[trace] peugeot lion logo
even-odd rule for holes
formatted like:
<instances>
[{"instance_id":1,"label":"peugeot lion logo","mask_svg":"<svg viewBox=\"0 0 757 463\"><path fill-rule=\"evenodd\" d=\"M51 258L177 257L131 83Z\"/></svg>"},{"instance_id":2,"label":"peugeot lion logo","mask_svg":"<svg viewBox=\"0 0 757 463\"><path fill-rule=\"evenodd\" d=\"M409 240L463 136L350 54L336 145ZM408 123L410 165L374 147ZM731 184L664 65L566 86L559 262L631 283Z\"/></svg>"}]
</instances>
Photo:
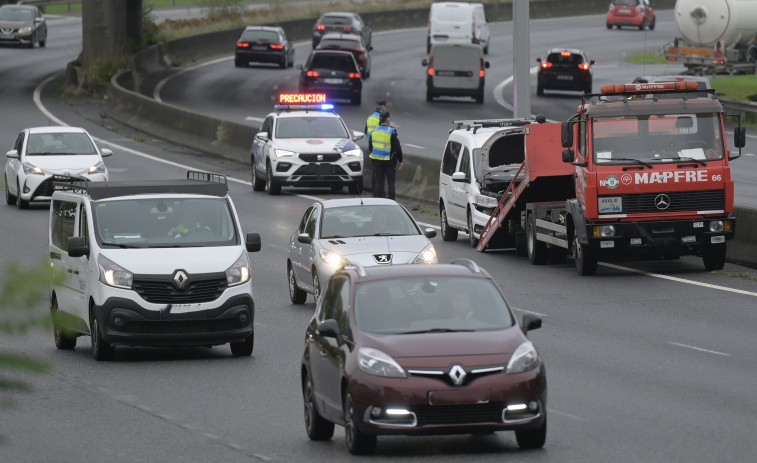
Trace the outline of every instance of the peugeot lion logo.
<instances>
[{"instance_id":1,"label":"peugeot lion logo","mask_svg":"<svg viewBox=\"0 0 757 463\"><path fill-rule=\"evenodd\" d=\"M655 206L660 210L664 210L668 208L670 205L670 201L669 197L665 194L658 194L654 201Z\"/></svg>"},{"instance_id":2,"label":"peugeot lion logo","mask_svg":"<svg viewBox=\"0 0 757 463\"><path fill-rule=\"evenodd\" d=\"M174 273L173 280L175 284L178 289L185 289L185 288L188 283L188 276L183 270L179 270Z\"/></svg>"},{"instance_id":3,"label":"peugeot lion logo","mask_svg":"<svg viewBox=\"0 0 757 463\"><path fill-rule=\"evenodd\" d=\"M461 365L455 364L449 369L448 375L453 383L453 384L457 386L461 385L466 378L467 374L465 370Z\"/></svg>"},{"instance_id":4,"label":"peugeot lion logo","mask_svg":"<svg viewBox=\"0 0 757 463\"><path fill-rule=\"evenodd\" d=\"M373 256L376 263L381 264L387 264L391 263L392 258L392 254L377 254Z\"/></svg>"}]
</instances>

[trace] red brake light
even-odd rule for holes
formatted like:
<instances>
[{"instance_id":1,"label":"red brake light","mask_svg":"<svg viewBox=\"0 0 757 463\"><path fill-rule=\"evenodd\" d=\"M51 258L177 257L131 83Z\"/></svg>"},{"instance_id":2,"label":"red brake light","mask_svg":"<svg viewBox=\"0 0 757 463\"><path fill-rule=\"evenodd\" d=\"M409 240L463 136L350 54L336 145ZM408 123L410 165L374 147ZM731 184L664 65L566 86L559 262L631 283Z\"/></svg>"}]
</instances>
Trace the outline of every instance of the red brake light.
<instances>
[{"instance_id":1,"label":"red brake light","mask_svg":"<svg viewBox=\"0 0 757 463\"><path fill-rule=\"evenodd\" d=\"M583 70L588 70L590 66L588 63L582 63L578 65L579 68Z\"/></svg>"},{"instance_id":2,"label":"red brake light","mask_svg":"<svg viewBox=\"0 0 757 463\"><path fill-rule=\"evenodd\" d=\"M284 47L284 45L282 44L270 44L270 48L275 49L283 49Z\"/></svg>"},{"instance_id":3,"label":"red brake light","mask_svg":"<svg viewBox=\"0 0 757 463\"><path fill-rule=\"evenodd\" d=\"M317 25L316 28L318 30L325 30L325 25Z\"/></svg>"},{"instance_id":4,"label":"red brake light","mask_svg":"<svg viewBox=\"0 0 757 463\"><path fill-rule=\"evenodd\" d=\"M563 56L570 56L573 54L570 52L564 51L560 53L562 57Z\"/></svg>"},{"instance_id":5,"label":"red brake light","mask_svg":"<svg viewBox=\"0 0 757 463\"><path fill-rule=\"evenodd\" d=\"M485 77L485 70L483 69L481 69L479 75L481 78Z\"/></svg>"},{"instance_id":6,"label":"red brake light","mask_svg":"<svg viewBox=\"0 0 757 463\"><path fill-rule=\"evenodd\" d=\"M344 26L343 30L346 31L350 31L351 29L351 27L349 26Z\"/></svg>"},{"instance_id":7,"label":"red brake light","mask_svg":"<svg viewBox=\"0 0 757 463\"><path fill-rule=\"evenodd\" d=\"M360 77L360 73L349 73L348 76L349 78L354 79L359 79Z\"/></svg>"},{"instance_id":8,"label":"red brake light","mask_svg":"<svg viewBox=\"0 0 757 463\"><path fill-rule=\"evenodd\" d=\"M542 62L541 65L544 69L552 67L553 64L550 62Z\"/></svg>"},{"instance_id":9,"label":"red brake light","mask_svg":"<svg viewBox=\"0 0 757 463\"><path fill-rule=\"evenodd\" d=\"M316 71L307 71L306 76L311 77L319 77L319 73Z\"/></svg>"},{"instance_id":10,"label":"red brake light","mask_svg":"<svg viewBox=\"0 0 757 463\"><path fill-rule=\"evenodd\" d=\"M244 48L246 48L250 46L250 44L248 43L242 42L238 42L237 45L237 47Z\"/></svg>"},{"instance_id":11,"label":"red brake light","mask_svg":"<svg viewBox=\"0 0 757 463\"><path fill-rule=\"evenodd\" d=\"M434 71L432 67L430 67L429 66L428 71L429 76L433 76L434 75Z\"/></svg>"}]
</instances>

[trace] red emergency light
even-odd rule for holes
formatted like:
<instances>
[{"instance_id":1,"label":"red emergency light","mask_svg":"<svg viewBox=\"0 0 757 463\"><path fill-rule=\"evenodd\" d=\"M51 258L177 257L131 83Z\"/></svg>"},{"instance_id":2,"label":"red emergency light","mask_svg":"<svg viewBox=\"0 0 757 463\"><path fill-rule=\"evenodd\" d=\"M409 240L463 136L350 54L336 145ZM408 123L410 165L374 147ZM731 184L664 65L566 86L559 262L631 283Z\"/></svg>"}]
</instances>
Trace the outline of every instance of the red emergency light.
<instances>
[{"instance_id":1,"label":"red emergency light","mask_svg":"<svg viewBox=\"0 0 757 463\"><path fill-rule=\"evenodd\" d=\"M697 90L698 86L697 82L691 81L684 81L682 82L658 83L645 83L623 84L613 84L603 85L601 88L601 93L606 94L633 93L646 93L659 92L682 91Z\"/></svg>"},{"instance_id":2,"label":"red emergency light","mask_svg":"<svg viewBox=\"0 0 757 463\"><path fill-rule=\"evenodd\" d=\"M279 104L303 104L326 103L326 94L322 93L284 93L279 95Z\"/></svg>"}]
</instances>

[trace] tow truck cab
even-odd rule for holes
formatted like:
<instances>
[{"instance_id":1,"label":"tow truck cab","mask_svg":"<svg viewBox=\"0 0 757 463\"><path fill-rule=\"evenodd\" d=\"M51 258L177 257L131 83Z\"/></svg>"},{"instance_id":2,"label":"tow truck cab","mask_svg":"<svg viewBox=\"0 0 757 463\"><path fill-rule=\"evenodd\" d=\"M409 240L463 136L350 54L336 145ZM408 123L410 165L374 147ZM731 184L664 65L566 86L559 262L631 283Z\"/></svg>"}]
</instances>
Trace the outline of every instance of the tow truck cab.
<instances>
[{"instance_id":1,"label":"tow truck cab","mask_svg":"<svg viewBox=\"0 0 757 463\"><path fill-rule=\"evenodd\" d=\"M740 149L738 155L732 154L727 145L723 107L712 90L705 93L699 91L696 82L674 82L676 83L604 85L601 93L585 97L574 116L562 125L563 162L574 165L575 197L566 201L566 222L574 226L574 245L589 258L614 253L671 257L697 255L702 257L706 270L722 269L725 261L726 243L735 234L734 187L729 162L739 157L745 142L745 130L739 122L734 131L734 146Z\"/></svg>"}]
</instances>

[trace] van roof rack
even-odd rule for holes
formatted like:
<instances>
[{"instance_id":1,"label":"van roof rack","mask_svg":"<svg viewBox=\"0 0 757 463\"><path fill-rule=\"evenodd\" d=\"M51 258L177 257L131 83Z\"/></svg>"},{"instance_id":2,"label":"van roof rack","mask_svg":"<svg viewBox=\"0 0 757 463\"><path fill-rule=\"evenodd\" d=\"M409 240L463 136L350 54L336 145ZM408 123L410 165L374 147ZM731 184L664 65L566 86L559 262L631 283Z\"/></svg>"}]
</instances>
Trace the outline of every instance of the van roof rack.
<instances>
[{"instance_id":1,"label":"van roof rack","mask_svg":"<svg viewBox=\"0 0 757 463\"><path fill-rule=\"evenodd\" d=\"M228 185L226 176L214 173L189 170L185 179L167 179L132 181L116 181L90 182L83 178L59 175L53 176L53 184L54 190L63 190L86 194L93 200L122 196L158 194L196 194L223 197L228 194Z\"/></svg>"}]
</instances>

